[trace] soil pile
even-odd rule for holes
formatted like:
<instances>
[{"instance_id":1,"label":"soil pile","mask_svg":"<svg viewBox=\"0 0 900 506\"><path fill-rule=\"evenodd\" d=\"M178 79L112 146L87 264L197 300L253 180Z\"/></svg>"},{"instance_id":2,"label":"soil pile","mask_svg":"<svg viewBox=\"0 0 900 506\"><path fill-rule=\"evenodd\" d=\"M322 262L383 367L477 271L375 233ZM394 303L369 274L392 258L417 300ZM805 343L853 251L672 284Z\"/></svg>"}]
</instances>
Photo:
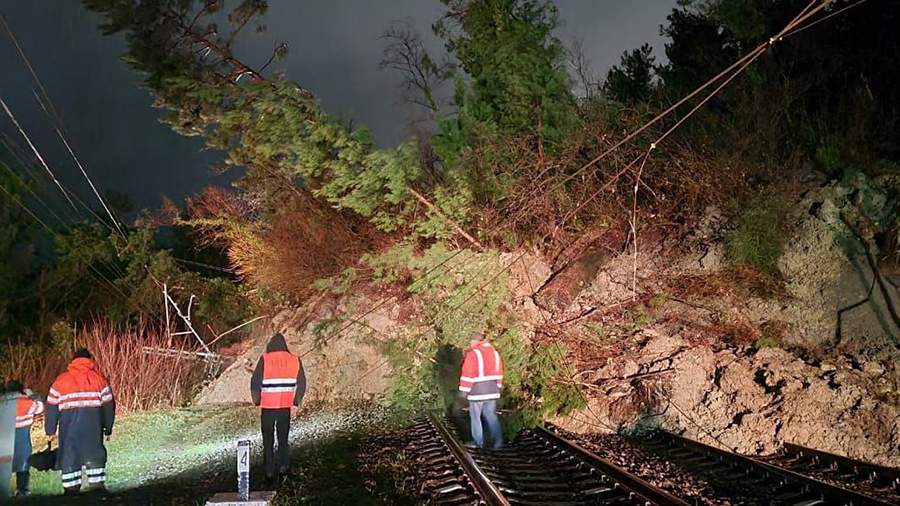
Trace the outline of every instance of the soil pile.
<instances>
[{"instance_id":1,"label":"soil pile","mask_svg":"<svg viewBox=\"0 0 900 506\"><path fill-rule=\"evenodd\" d=\"M360 400L368 401L383 394L389 386L390 367L381 351L383 340L398 328L397 316L398 306L386 305L368 314L358 317L356 308L371 308L371 301L358 297L330 303L312 302L302 308L282 311L270 320L254 327L245 352L218 377L203 389L196 399L199 404L250 402L249 388L251 375L273 332L282 332L291 351L301 356L307 379L308 389L304 401L328 405L345 404Z\"/></svg>"},{"instance_id":2,"label":"soil pile","mask_svg":"<svg viewBox=\"0 0 900 506\"><path fill-rule=\"evenodd\" d=\"M628 430L641 425L660 426L706 443L747 454L773 453L782 442L790 442L888 466L900 467L900 405L885 376L886 366L876 362L856 363L846 360L836 364L811 365L780 349L770 348L759 350L692 342L678 336L655 335L647 332L621 343L620 354L581 380L594 385L587 409L555 422L566 428L580 432Z\"/></svg>"},{"instance_id":3,"label":"soil pile","mask_svg":"<svg viewBox=\"0 0 900 506\"><path fill-rule=\"evenodd\" d=\"M789 240L779 261L780 283L773 283L731 267L723 253L728 224L718 209L710 209L689 234L646 243L636 260L626 253L611 259L563 312L554 315L552 320L571 322L551 336L567 340L577 365L574 381L587 392L588 408L556 422L578 432L611 432L634 429L642 424L657 425L707 443L748 454L769 454L785 441L886 465L900 467L900 372L898 365L900 334L890 317L889 304L900 307L900 293L881 293L873 284L876 273L865 254L864 244L843 223L839 212L846 196L839 187L810 181L796 193L788 216Z\"/></svg>"}]
</instances>

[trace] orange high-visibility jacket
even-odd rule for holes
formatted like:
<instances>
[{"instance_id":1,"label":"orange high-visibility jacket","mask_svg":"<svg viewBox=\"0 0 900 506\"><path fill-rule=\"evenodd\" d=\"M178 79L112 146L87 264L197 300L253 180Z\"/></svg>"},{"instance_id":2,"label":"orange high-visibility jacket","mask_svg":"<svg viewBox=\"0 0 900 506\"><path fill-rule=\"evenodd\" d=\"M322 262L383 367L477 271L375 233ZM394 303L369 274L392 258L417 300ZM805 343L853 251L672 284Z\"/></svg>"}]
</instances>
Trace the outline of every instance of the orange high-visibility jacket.
<instances>
[{"instance_id":1,"label":"orange high-visibility jacket","mask_svg":"<svg viewBox=\"0 0 900 506\"><path fill-rule=\"evenodd\" d=\"M276 351L263 354L263 376L261 388L260 403L261 408L272 409L288 408L294 405L294 400L297 383L297 378L301 365L298 358L287 351Z\"/></svg>"},{"instance_id":2,"label":"orange high-visibility jacket","mask_svg":"<svg viewBox=\"0 0 900 506\"><path fill-rule=\"evenodd\" d=\"M47 435L59 434L59 446L55 468L66 473L78 472L85 465L104 467L107 455L102 436L112 434L115 417L115 402L112 390L106 378L98 369L94 361L88 358L78 357L71 361L66 371L59 375L50 388L46 408L45 431Z\"/></svg>"},{"instance_id":3,"label":"orange high-visibility jacket","mask_svg":"<svg viewBox=\"0 0 900 506\"><path fill-rule=\"evenodd\" d=\"M17 402L16 428L23 428L30 427L33 423L35 417L44 413L44 403L39 400L35 400L25 395L21 395Z\"/></svg>"},{"instance_id":4,"label":"orange high-visibility jacket","mask_svg":"<svg viewBox=\"0 0 900 506\"><path fill-rule=\"evenodd\" d=\"M459 384L459 391L466 392L468 401L479 401L495 399L499 399L503 378L503 365L499 354L487 341L482 341L468 350L463 361Z\"/></svg>"},{"instance_id":5,"label":"orange high-visibility jacket","mask_svg":"<svg viewBox=\"0 0 900 506\"><path fill-rule=\"evenodd\" d=\"M275 334L268 344L265 352L260 359L251 379L251 396L254 403L264 409L283 409L298 406L306 390L306 379L300 359L288 351L286 343L281 334Z\"/></svg>"}]
</instances>

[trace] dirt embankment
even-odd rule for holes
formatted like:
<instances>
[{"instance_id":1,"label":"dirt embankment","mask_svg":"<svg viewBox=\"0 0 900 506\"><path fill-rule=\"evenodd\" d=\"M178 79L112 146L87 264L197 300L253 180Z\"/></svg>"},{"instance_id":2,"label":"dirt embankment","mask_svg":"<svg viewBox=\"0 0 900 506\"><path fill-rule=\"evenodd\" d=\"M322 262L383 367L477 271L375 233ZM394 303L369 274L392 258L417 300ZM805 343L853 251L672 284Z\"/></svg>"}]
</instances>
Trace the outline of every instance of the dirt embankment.
<instances>
[{"instance_id":1,"label":"dirt embankment","mask_svg":"<svg viewBox=\"0 0 900 506\"><path fill-rule=\"evenodd\" d=\"M308 386L305 403L313 402L329 405L350 403L359 400L370 400L383 394L388 388L391 368L381 350L383 341L398 328L397 315L399 307L388 304L370 313L360 316L369 307L363 307L364 302L372 302L361 298L349 298L336 302L322 303L312 302L301 308L281 311L270 320L255 327L244 351L219 377L204 388L195 400L201 404L232 403L250 403L249 387L251 375L273 332L282 332L291 350L301 356Z\"/></svg>"},{"instance_id":2,"label":"dirt embankment","mask_svg":"<svg viewBox=\"0 0 900 506\"><path fill-rule=\"evenodd\" d=\"M890 318L888 303L900 308L900 293L883 294L872 288L875 275L860 242L844 225L839 214L843 195L836 186L814 183L796 193L789 217L788 239L779 266L784 282L772 293L756 280L731 271L723 253L728 224L719 210L712 209L688 235L644 242L637 264L637 279L633 279L634 258L626 253L610 259L573 299L564 287L554 286L554 292L567 293L565 308L554 313L552 320L571 322L548 333L568 343L577 371L574 380L587 394L589 407L555 422L577 432L607 432L632 429L639 424L658 425L725 448L751 454L770 453L786 441L891 466L900 466L900 366L900 333Z\"/></svg>"}]
</instances>

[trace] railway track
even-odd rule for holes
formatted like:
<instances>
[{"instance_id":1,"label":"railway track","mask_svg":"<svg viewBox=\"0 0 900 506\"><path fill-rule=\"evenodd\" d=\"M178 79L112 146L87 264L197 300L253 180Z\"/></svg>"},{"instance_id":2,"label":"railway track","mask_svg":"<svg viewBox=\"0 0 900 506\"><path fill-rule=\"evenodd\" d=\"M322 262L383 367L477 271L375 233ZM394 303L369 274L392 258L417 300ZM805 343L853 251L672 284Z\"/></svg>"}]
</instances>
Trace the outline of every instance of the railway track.
<instances>
[{"instance_id":1,"label":"railway track","mask_svg":"<svg viewBox=\"0 0 900 506\"><path fill-rule=\"evenodd\" d=\"M412 427L412 434L417 442L417 463L423 474L423 491L433 504L540 505L669 505L688 506L685 502L650 484L571 442L543 428L524 430L511 444L500 450L471 449L464 446L452 424L448 420L429 417Z\"/></svg>"},{"instance_id":2,"label":"railway track","mask_svg":"<svg viewBox=\"0 0 900 506\"><path fill-rule=\"evenodd\" d=\"M663 431L656 431L649 437L637 440L638 445L666 460L679 464L692 474L701 476L712 484L719 494L732 500L737 504L771 504L805 506L851 505L856 506L883 506L897 504L894 500L898 491L898 475L896 471L789 444L781 454L764 460L745 456L710 446ZM825 474L830 475L828 481L822 478Z\"/></svg>"},{"instance_id":3,"label":"railway track","mask_svg":"<svg viewBox=\"0 0 900 506\"><path fill-rule=\"evenodd\" d=\"M512 443L500 450L487 450L468 447L462 443L458 430L450 420L430 417L421 420L411 428L415 459L424 497L432 504L465 505L569 505L592 504L639 505L685 505L689 503L651 484L546 428L523 430ZM786 445L781 453L769 458L752 458L719 449L669 433L660 431L637 441L640 446L668 462L674 463L710 483L716 504L818 506L882 506L900 503L900 477L897 470L873 465L794 445Z\"/></svg>"},{"instance_id":4,"label":"railway track","mask_svg":"<svg viewBox=\"0 0 900 506\"><path fill-rule=\"evenodd\" d=\"M895 503L900 503L900 470L881 466L797 445L786 443L777 455L764 460L768 463L786 469L810 475L824 481L840 484L868 495L883 497Z\"/></svg>"}]
</instances>

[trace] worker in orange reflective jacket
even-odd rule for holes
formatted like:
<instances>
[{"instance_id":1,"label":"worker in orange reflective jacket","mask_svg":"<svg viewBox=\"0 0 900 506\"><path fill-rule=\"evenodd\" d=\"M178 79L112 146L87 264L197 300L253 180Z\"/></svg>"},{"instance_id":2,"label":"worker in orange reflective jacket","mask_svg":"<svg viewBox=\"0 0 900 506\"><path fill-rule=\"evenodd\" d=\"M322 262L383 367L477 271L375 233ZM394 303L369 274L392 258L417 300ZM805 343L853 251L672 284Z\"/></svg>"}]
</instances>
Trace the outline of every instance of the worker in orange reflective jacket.
<instances>
[{"instance_id":1,"label":"worker in orange reflective jacket","mask_svg":"<svg viewBox=\"0 0 900 506\"><path fill-rule=\"evenodd\" d=\"M16 419L15 425L16 429L15 434L13 458L13 470L16 474L16 497L24 497L30 495L29 483L30 479L29 464L29 458L32 452L31 429L35 419L44 413L44 403L29 390L25 389L22 383L17 380L10 380L6 386L6 392L18 392Z\"/></svg>"},{"instance_id":2,"label":"worker in orange reflective jacket","mask_svg":"<svg viewBox=\"0 0 900 506\"><path fill-rule=\"evenodd\" d=\"M463 361L459 384L459 390L465 393L469 403L469 410L473 443L478 447L484 447L484 439L482 422L486 423L492 442L492 448L499 448L503 446L502 431L497 414L497 405L503 380L503 367L500 355L478 332L470 340L470 346L467 350Z\"/></svg>"},{"instance_id":3,"label":"worker in orange reflective jacket","mask_svg":"<svg viewBox=\"0 0 900 506\"><path fill-rule=\"evenodd\" d=\"M52 437L58 432L59 445L55 468L62 471L61 479L66 494L74 494L79 492L83 484L82 472L84 467L88 486L92 490L105 490L107 453L104 444L104 436L111 436L115 417L115 402L111 388L105 376L101 373L88 350L82 348L76 352L66 371L59 375L51 386L47 400L45 427L46 434Z\"/></svg>"},{"instance_id":4,"label":"worker in orange reflective jacket","mask_svg":"<svg viewBox=\"0 0 900 506\"><path fill-rule=\"evenodd\" d=\"M270 340L263 355L259 360L253 374L250 387L253 403L261 408L261 425L264 453L264 459L266 478L270 481L275 478L276 464L280 475L286 475L289 465L289 434L291 414L299 405L306 391L306 378L300 359L289 352L284 337L277 332ZM278 444L277 463L275 458L274 445L276 431Z\"/></svg>"}]
</instances>

